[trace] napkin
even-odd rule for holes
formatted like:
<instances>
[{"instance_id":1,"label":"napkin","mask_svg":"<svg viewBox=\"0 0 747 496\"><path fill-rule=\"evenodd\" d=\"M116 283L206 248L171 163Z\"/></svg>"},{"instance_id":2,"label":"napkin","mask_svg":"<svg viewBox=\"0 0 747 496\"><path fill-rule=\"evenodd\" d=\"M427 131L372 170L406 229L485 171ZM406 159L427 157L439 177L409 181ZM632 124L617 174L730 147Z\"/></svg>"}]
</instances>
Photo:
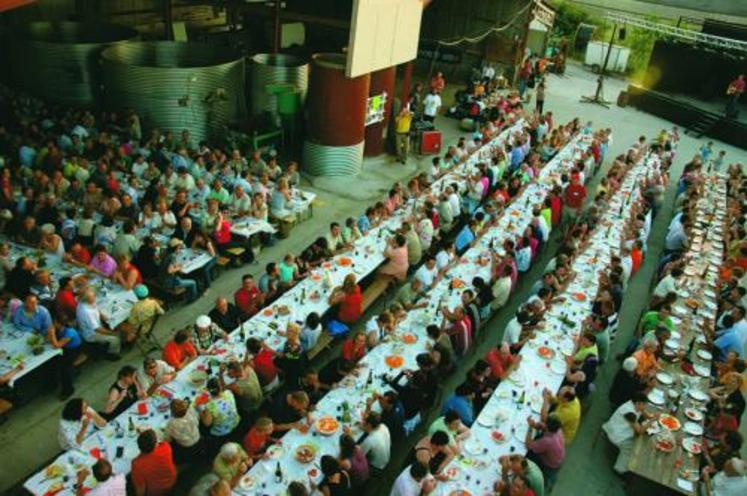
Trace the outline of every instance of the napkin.
<instances>
[{"instance_id":1,"label":"napkin","mask_svg":"<svg viewBox=\"0 0 747 496\"><path fill-rule=\"evenodd\" d=\"M687 492L690 493L693 491L694 487L693 483L690 481L685 479L679 478L677 480L677 486Z\"/></svg>"},{"instance_id":2,"label":"napkin","mask_svg":"<svg viewBox=\"0 0 747 496\"><path fill-rule=\"evenodd\" d=\"M145 402L139 402L137 406L137 410L139 415L146 415L148 412L148 404Z\"/></svg>"}]
</instances>

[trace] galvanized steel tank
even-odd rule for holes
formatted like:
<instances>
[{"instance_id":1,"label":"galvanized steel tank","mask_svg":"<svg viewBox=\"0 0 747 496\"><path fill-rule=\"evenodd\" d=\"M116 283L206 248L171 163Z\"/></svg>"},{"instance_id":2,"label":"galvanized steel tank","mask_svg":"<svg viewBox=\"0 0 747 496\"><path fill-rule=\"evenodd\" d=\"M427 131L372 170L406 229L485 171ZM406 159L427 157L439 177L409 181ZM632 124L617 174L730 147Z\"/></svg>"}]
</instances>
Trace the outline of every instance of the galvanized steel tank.
<instances>
[{"instance_id":1,"label":"galvanized steel tank","mask_svg":"<svg viewBox=\"0 0 747 496\"><path fill-rule=\"evenodd\" d=\"M245 80L245 62L244 57L230 49L195 43L171 42L136 42L110 47L102 52L102 65L104 77L104 93L107 104L114 109L133 108L139 114L143 126L147 129L156 127L177 133L188 128L195 140L209 139L226 130L227 126L240 124L246 117Z\"/></svg>"},{"instance_id":2,"label":"galvanized steel tank","mask_svg":"<svg viewBox=\"0 0 747 496\"><path fill-rule=\"evenodd\" d=\"M301 106L304 103L308 89L309 64L299 57L283 54L256 54L251 58L251 62L248 66L249 72L249 84L251 113L256 116L265 112L276 113L276 97L267 91L267 86L286 84L291 85L299 91Z\"/></svg>"},{"instance_id":3,"label":"galvanized steel tank","mask_svg":"<svg viewBox=\"0 0 747 496\"><path fill-rule=\"evenodd\" d=\"M50 101L72 106L92 106L100 94L101 74L98 58L102 50L108 46L120 44L138 37L137 31L126 27L108 23L46 22L35 22L19 27L9 36L6 55L10 65L13 83L21 90Z\"/></svg>"}]
</instances>

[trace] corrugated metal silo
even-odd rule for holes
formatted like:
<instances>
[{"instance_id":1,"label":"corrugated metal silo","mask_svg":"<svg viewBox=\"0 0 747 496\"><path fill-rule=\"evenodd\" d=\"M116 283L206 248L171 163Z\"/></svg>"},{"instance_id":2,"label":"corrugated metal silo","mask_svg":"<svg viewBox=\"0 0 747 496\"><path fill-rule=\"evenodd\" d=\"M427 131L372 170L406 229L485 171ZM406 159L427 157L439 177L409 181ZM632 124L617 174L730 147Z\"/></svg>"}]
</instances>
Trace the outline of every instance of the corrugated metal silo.
<instances>
[{"instance_id":1,"label":"corrugated metal silo","mask_svg":"<svg viewBox=\"0 0 747 496\"><path fill-rule=\"evenodd\" d=\"M301 105L305 101L308 88L309 65L299 57L283 54L256 54L251 58L251 62L248 66L249 70L250 102L252 115L258 115L265 112L276 113L276 96L267 91L267 85L291 85L299 91Z\"/></svg>"},{"instance_id":2,"label":"corrugated metal silo","mask_svg":"<svg viewBox=\"0 0 747 496\"><path fill-rule=\"evenodd\" d=\"M101 74L98 58L103 49L112 45L118 45L137 38L138 34L135 30L114 24L100 23L93 24L70 22L34 22L18 28L8 37L7 56L11 69L13 82L19 89L50 101L72 106L92 106L100 96Z\"/></svg>"},{"instance_id":3,"label":"corrugated metal silo","mask_svg":"<svg viewBox=\"0 0 747 496\"><path fill-rule=\"evenodd\" d=\"M245 93L245 59L230 49L195 43L171 42L139 42L114 46L102 51L102 64L104 80L104 95L109 106L116 109L132 108L138 113L145 128L158 128L178 132L188 128L195 140L209 139L226 130L227 125L240 125L246 116Z\"/></svg>"}]
</instances>

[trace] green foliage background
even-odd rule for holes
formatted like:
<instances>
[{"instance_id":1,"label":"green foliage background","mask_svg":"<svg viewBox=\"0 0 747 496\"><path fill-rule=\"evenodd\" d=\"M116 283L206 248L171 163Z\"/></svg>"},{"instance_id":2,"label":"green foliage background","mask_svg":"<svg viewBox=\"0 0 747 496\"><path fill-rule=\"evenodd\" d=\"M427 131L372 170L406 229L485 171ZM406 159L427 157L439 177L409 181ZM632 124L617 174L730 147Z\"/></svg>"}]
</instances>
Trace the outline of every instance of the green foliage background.
<instances>
[{"instance_id":1,"label":"green foliage background","mask_svg":"<svg viewBox=\"0 0 747 496\"><path fill-rule=\"evenodd\" d=\"M602 16L599 10L585 8L573 3L562 0L550 0L551 4L556 11L556 16L551 38L551 42L565 37L571 44L580 23L592 24L597 27L591 39L608 43L614 26ZM627 26L625 40L615 39L614 44L630 48L631 52L628 62L628 74L633 82L641 82L646 72L655 41L663 36L659 34ZM571 57L582 61L585 53L577 52L571 52ZM661 23L672 23L671 21L648 16L649 20Z\"/></svg>"}]
</instances>

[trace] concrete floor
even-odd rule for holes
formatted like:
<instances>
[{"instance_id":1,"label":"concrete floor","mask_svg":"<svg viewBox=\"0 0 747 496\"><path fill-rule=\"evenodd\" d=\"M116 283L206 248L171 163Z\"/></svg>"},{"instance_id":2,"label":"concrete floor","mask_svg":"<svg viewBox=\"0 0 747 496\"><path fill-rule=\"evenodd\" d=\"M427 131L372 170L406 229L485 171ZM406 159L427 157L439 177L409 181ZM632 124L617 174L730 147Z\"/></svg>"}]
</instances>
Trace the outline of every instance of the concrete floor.
<instances>
[{"instance_id":1,"label":"concrete floor","mask_svg":"<svg viewBox=\"0 0 747 496\"><path fill-rule=\"evenodd\" d=\"M193 304L175 309L159 321L157 334L162 342L176 329L192 323L197 315L209 312L217 295L230 295L239 285L241 275L248 272L258 275L267 262L279 260L286 252L297 253L327 229L331 221L359 215L372 201L382 198L392 182L406 178L427 165L429 158L412 155L406 166L394 163L388 156L366 160L363 173L355 178L316 181L309 188L320 195L312 218L297 226L289 238L262 252L257 265L225 272L212 286L205 296ZM40 395L10 414L9 420L0 427L0 458L4 467L0 472L0 492L4 493L58 453L57 426L62 404L54 393ZM630 108L612 107L608 109L599 106L579 103L580 96L594 94L596 76L571 64L565 77L549 76L545 108L553 111L557 122L562 123L578 115L584 121L591 120L595 127L612 127L614 141L609 155L621 153L641 135L652 136L663 128L671 129L671 123ZM618 364L613 361L601 369L597 382L599 393L584 416L578 436L569 450L567 459L559 478L555 493L561 495L576 493L600 495L624 494L622 482L611 470L611 454L604 443L593 444L601 424L611 413L606 394ZM622 348L635 327L637 318L648 300L650 280L663 243L664 230L671 215L671 200L656 220L649 245L649 253L640 272L631 283L622 310L619 337L613 348L612 356ZM526 294L554 249L549 245L534 270L527 275L507 307L490 322L485 332L486 337L451 380L444 384L446 396L462 380L465 371L497 341L515 308L526 299ZM95 407L103 406L106 392L120 366L126 363L140 364L141 357L136 348L117 363L98 361L86 364L76 382L76 395L84 397ZM695 152L700 142L682 135L677 161L672 171L672 179L676 181L684 164ZM387 471L380 485L370 494L388 494L389 482L399 471L407 450L401 449L395 454L391 470ZM444 143L454 143L460 134L455 120L439 119L438 126L444 133ZM716 142L716 149L726 149L728 160L747 162L747 152ZM610 79L606 84L606 97L614 101L627 82ZM674 191L671 187L668 193L670 201Z\"/></svg>"}]
</instances>

